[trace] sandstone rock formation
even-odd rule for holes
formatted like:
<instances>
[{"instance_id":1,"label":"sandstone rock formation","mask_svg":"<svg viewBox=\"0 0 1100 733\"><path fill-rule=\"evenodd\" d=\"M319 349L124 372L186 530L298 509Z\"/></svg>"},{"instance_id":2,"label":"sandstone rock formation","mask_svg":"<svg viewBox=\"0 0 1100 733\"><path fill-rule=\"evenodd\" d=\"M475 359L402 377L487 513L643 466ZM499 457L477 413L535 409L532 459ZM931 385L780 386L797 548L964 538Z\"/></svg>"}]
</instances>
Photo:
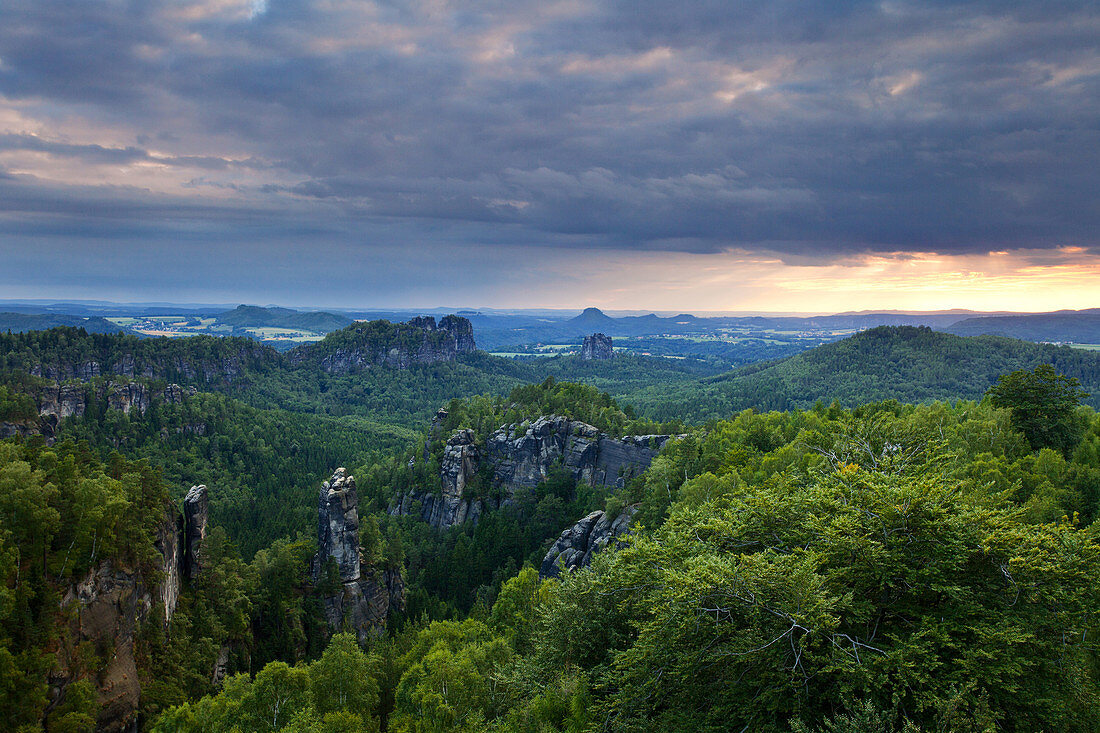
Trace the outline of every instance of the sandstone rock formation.
<instances>
[{"instance_id":1,"label":"sandstone rock formation","mask_svg":"<svg viewBox=\"0 0 1100 733\"><path fill-rule=\"evenodd\" d=\"M68 636L71 642L60 647L56 656L56 669L51 675L51 692L55 700L63 694L66 686L76 679L83 663L73 656L83 642L113 651L106 665L92 680L96 687L100 711L95 730L118 733L138 730L141 696L139 672L134 652L135 636L156 610L162 613L161 619L166 626L175 612L181 590L183 562L181 517L175 507L167 505L164 520L155 537L155 547L161 555L157 567L159 577L154 581L138 569L116 566L109 561L100 563L67 590L60 603L70 626Z\"/></svg>"},{"instance_id":2,"label":"sandstone rock formation","mask_svg":"<svg viewBox=\"0 0 1100 733\"><path fill-rule=\"evenodd\" d=\"M355 631L361 643L382 631L391 608L400 609L404 607L405 589L400 569L362 568L358 536L358 496L354 478L343 468L337 468L332 477L321 485L318 506L318 552L313 561L312 571L314 582L324 586L328 567L333 563L339 574L339 588L323 597L322 604L326 620L333 631L343 628L345 623Z\"/></svg>"},{"instance_id":3,"label":"sandstone rock formation","mask_svg":"<svg viewBox=\"0 0 1100 733\"><path fill-rule=\"evenodd\" d=\"M347 475L345 468L337 468L330 480L323 483L319 494L318 511L318 550L314 570L314 580L319 580L324 572L325 565L331 560L335 563L342 582L356 581L360 575L360 564L358 535L359 525L357 509L358 499L354 477Z\"/></svg>"},{"instance_id":4,"label":"sandstone rock formation","mask_svg":"<svg viewBox=\"0 0 1100 733\"><path fill-rule=\"evenodd\" d=\"M620 536L628 532L638 505L625 508L617 517L610 518L602 511L593 512L562 532L559 538L547 553L540 567L539 573L541 578L556 577L563 571L586 567L591 563L593 555L603 550Z\"/></svg>"},{"instance_id":5,"label":"sandstone rock formation","mask_svg":"<svg viewBox=\"0 0 1100 733\"><path fill-rule=\"evenodd\" d=\"M469 521L477 521L482 513L508 503L517 489L535 487L548 478L555 466L569 471L575 480L582 483L618 487L647 468L670 435L610 437L589 424L550 414L530 423L506 425L494 432L482 447L477 446L472 430L459 430L447 441L441 461L440 492L416 491L406 494L390 511L396 515L410 514L419 501L419 517L433 526L443 528ZM472 496L464 489L483 471L491 489L488 497Z\"/></svg>"},{"instance_id":6,"label":"sandstone rock formation","mask_svg":"<svg viewBox=\"0 0 1100 733\"><path fill-rule=\"evenodd\" d=\"M108 409L118 409L125 414L135 411L142 415L157 399L172 404L182 403L186 397L198 394L194 386L185 388L175 384L169 384L162 390L152 390L146 382L130 381L103 381L93 386L81 383L49 384L37 388L31 396L37 408L39 419L20 422L0 422L0 439L16 436L43 435L50 441L55 435L62 420L85 415L89 399L106 399ZM181 430L198 434L205 434L206 425L185 425Z\"/></svg>"},{"instance_id":7,"label":"sandstone rock formation","mask_svg":"<svg viewBox=\"0 0 1100 733\"><path fill-rule=\"evenodd\" d=\"M106 345L102 351L88 358L59 358L32 364L29 369L31 374L58 382L77 380L85 382L102 375L114 375L126 377L205 383L233 383L239 380L250 367L279 361L278 353L269 347L242 338L231 341L220 341L217 352L212 355L190 353L188 344L180 343L158 348L156 352L141 354L117 350ZM92 351L101 351L90 347Z\"/></svg>"},{"instance_id":8,"label":"sandstone rock formation","mask_svg":"<svg viewBox=\"0 0 1100 733\"><path fill-rule=\"evenodd\" d=\"M459 355L476 351L471 322L464 318L449 314L438 323L433 316L416 317L405 323L395 324L384 321L361 322L331 333L322 341L297 347L288 352L287 357L292 365L315 364L328 374L343 374L384 365L399 369L406 369L413 365L455 360Z\"/></svg>"},{"instance_id":9,"label":"sandstone rock formation","mask_svg":"<svg viewBox=\"0 0 1100 733\"><path fill-rule=\"evenodd\" d=\"M182 518L176 515L174 511L169 511L164 522L159 529L154 545L161 555L161 579L159 585L159 599L163 608L163 617L165 625L169 623L176 608L182 587L182 574L184 570L183 531Z\"/></svg>"},{"instance_id":10,"label":"sandstone rock formation","mask_svg":"<svg viewBox=\"0 0 1100 733\"><path fill-rule=\"evenodd\" d=\"M97 566L67 592L62 601L62 606L74 606L79 609L72 617L70 638L82 642L88 642L112 649L112 654L105 667L96 678L98 701L101 706L95 730L111 733L136 730L141 691L133 644L136 631L152 610L152 596L140 575L124 569L116 568L108 562ZM61 690L69 683L66 659L60 659L59 675L52 681L54 689Z\"/></svg>"},{"instance_id":11,"label":"sandstone rock formation","mask_svg":"<svg viewBox=\"0 0 1100 733\"><path fill-rule=\"evenodd\" d=\"M585 337L583 343L580 353L581 359L588 360L609 360L614 356L613 351L612 338L602 333L595 333Z\"/></svg>"},{"instance_id":12,"label":"sandstone rock formation","mask_svg":"<svg viewBox=\"0 0 1100 733\"><path fill-rule=\"evenodd\" d=\"M209 511L208 502L208 491L205 485L191 486L184 500L183 517L183 546L184 554L181 564L188 579L192 579L198 575L201 570L201 547L206 535Z\"/></svg>"}]
</instances>

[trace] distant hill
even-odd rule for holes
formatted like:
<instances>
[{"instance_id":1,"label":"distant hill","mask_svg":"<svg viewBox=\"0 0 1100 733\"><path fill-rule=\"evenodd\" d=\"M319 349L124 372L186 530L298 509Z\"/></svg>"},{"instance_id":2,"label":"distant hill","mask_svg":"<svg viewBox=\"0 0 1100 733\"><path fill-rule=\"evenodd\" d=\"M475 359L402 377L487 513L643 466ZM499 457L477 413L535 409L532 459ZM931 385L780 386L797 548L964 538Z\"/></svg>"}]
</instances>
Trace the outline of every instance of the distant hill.
<instances>
[{"instance_id":1,"label":"distant hill","mask_svg":"<svg viewBox=\"0 0 1100 733\"><path fill-rule=\"evenodd\" d=\"M321 333L339 330L355 322L347 316L325 312L306 312L283 308L267 308L256 306L240 305L236 309L216 315L218 323L241 328L254 327L269 327L299 329Z\"/></svg>"},{"instance_id":2,"label":"distant hill","mask_svg":"<svg viewBox=\"0 0 1100 733\"><path fill-rule=\"evenodd\" d=\"M610 317L604 314L599 308L589 307L576 317L566 321L567 328L573 329L583 333L597 332L610 327L616 323L616 319Z\"/></svg>"},{"instance_id":3,"label":"distant hill","mask_svg":"<svg viewBox=\"0 0 1100 733\"><path fill-rule=\"evenodd\" d=\"M100 317L85 317L61 314L34 314L6 312L0 314L0 333L20 333L31 331L44 330L59 326L66 326L82 328L89 333L115 333L119 332L130 333L129 329L125 328Z\"/></svg>"},{"instance_id":4,"label":"distant hill","mask_svg":"<svg viewBox=\"0 0 1100 733\"><path fill-rule=\"evenodd\" d=\"M1100 354L1063 346L1046 345L994 336L965 337L934 331L926 327L883 326L779 360L753 364L722 375L666 388L646 388L622 396L646 415L662 420L679 413L686 421L725 417L743 409L778 410L812 406L819 398L827 403L836 400L847 406L888 399L910 402L980 398L1001 374L1050 362L1061 372L1079 379L1091 396L1086 402L1100 408Z\"/></svg>"},{"instance_id":5,"label":"distant hill","mask_svg":"<svg viewBox=\"0 0 1100 733\"><path fill-rule=\"evenodd\" d=\"M957 322L944 330L958 335L969 336L988 334L1000 335L1029 341L1068 342L1088 344L1100 344L1100 313L1094 312L1064 312L1028 315L991 316L970 318Z\"/></svg>"}]
</instances>

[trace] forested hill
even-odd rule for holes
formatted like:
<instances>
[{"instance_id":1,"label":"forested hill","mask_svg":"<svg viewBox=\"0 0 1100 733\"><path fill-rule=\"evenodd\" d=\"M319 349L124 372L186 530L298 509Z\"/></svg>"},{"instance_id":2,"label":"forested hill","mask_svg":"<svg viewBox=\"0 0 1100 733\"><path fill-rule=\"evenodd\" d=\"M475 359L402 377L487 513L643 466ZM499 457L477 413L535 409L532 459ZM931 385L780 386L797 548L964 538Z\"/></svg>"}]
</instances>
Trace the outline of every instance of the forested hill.
<instances>
[{"instance_id":1,"label":"forested hill","mask_svg":"<svg viewBox=\"0 0 1100 733\"><path fill-rule=\"evenodd\" d=\"M321 332L328 332L343 328L353 323L352 319L343 315L326 312L305 312L284 308L267 308L256 306L240 305L236 309L218 314L216 319L223 324L238 327L255 327L260 326L286 328L295 328Z\"/></svg>"},{"instance_id":2,"label":"forested hill","mask_svg":"<svg viewBox=\"0 0 1100 733\"><path fill-rule=\"evenodd\" d=\"M281 359L276 351L247 338L200 336L178 339L159 338L151 339L125 334L88 333L84 328L60 327L47 330L15 334L0 334L0 372L18 371L59 381L74 379L86 380L96 376L112 374L125 376L165 379L185 384L209 384L234 382L248 372L261 372L278 365Z\"/></svg>"},{"instance_id":3,"label":"forested hill","mask_svg":"<svg viewBox=\"0 0 1100 733\"><path fill-rule=\"evenodd\" d=\"M945 330L958 335L969 336L988 334L999 335L1031 341L1068 342L1087 344L1100 344L1100 312L1088 311L1022 315L977 317L966 319L952 325Z\"/></svg>"},{"instance_id":4,"label":"forested hill","mask_svg":"<svg viewBox=\"0 0 1100 733\"><path fill-rule=\"evenodd\" d=\"M669 387L648 387L631 392L623 397L646 415L661 420L675 415L689 421L722 418L743 409L778 410L812 406L817 400L853 405L890 398L914 403L934 400L979 399L1001 374L1049 362L1060 372L1078 379L1091 396L1085 402L1094 406L1100 405L1100 354L1068 347L1032 343L994 336L962 337L921 327L894 327L884 326L780 360L750 365L727 374Z\"/></svg>"},{"instance_id":5,"label":"forested hill","mask_svg":"<svg viewBox=\"0 0 1100 733\"><path fill-rule=\"evenodd\" d=\"M108 333L127 332L129 330L104 318L96 316L89 317L61 314L31 314L25 313L3 312L0 316L0 333L18 333L35 330L43 330L61 326L67 326L81 328L90 333Z\"/></svg>"}]
</instances>

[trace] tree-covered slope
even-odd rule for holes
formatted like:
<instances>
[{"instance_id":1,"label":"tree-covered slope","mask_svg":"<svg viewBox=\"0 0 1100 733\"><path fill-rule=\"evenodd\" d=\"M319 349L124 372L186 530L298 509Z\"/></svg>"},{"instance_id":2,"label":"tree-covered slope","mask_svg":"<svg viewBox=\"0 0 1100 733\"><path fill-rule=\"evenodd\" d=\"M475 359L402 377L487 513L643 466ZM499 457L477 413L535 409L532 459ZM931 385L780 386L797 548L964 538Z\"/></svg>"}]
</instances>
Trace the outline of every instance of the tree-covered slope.
<instances>
[{"instance_id":1,"label":"tree-covered slope","mask_svg":"<svg viewBox=\"0 0 1100 733\"><path fill-rule=\"evenodd\" d=\"M33 314L9 312L0 313L0 333L18 333L35 330L44 330L60 326L82 328L90 333L108 333L127 332L127 329L101 317L85 317L61 314Z\"/></svg>"},{"instance_id":2,"label":"tree-covered slope","mask_svg":"<svg viewBox=\"0 0 1100 733\"><path fill-rule=\"evenodd\" d=\"M690 420L721 418L746 408L785 409L808 406L819 400L852 405L891 398L907 402L980 398L1001 374L1046 363L1053 364L1057 371L1078 379L1091 396L1087 403L1100 405L1100 355L1085 351L991 336L967 338L915 326L873 328L837 342L824 345L783 360L754 364L720 376L668 388L643 388L621 396L641 411L657 419L677 415Z\"/></svg>"},{"instance_id":3,"label":"tree-covered slope","mask_svg":"<svg viewBox=\"0 0 1100 733\"><path fill-rule=\"evenodd\" d=\"M958 335L969 336L988 334L998 335L1030 341L1067 342L1090 344L1100 343L1100 312L1069 312L1025 315L976 317L963 320L944 330Z\"/></svg>"},{"instance_id":4,"label":"tree-covered slope","mask_svg":"<svg viewBox=\"0 0 1100 733\"><path fill-rule=\"evenodd\" d=\"M353 323L353 319L343 315L320 311L300 311L284 308L267 308L256 306L242 305L233 310L216 315L218 323L236 327L271 327L300 329L322 333L341 329Z\"/></svg>"}]
</instances>

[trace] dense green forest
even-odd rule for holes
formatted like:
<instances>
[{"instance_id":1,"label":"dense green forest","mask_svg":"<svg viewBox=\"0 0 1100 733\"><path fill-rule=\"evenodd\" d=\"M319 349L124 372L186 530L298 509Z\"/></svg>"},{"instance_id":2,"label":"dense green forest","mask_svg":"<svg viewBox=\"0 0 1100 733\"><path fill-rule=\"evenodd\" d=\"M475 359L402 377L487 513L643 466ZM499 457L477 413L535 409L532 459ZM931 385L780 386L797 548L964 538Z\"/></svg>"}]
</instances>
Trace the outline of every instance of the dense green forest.
<instances>
[{"instance_id":1,"label":"dense green forest","mask_svg":"<svg viewBox=\"0 0 1100 733\"><path fill-rule=\"evenodd\" d=\"M0 386L0 422L33 424L47 379L32 375L35 364L146 364L170 371L152 376L91 375L77 386L82 412L62 418L52 434L0 440L0 712L15 730L86 731L107 723L131 694L140 729L164 731L430 731L765 730L786 731L1097 730L1097 609L1100 599L1100 418L1086 402L1100 372L1090 354L993 338L965 339L913 328L879 329L778 362L715 377L684 361L626 356L602 363L562 357L528 365L474 353L455 361L332 375L236 340L131 340L63 330L8 338ZM468 428L481 443L503 424L524 424L550 413L589 423L608 436L675 434L646 471L619 488L586 485L562 470L475 521L444 529L391 513L396 499L412 490L438 491L446 438ZM332 581L310 572L317 545L317 489L337 465L358 477L360 556L368 578L397 573L405 600L363 649L324 621ZM595 509L613 514L632 506L635 525L619 550L599 553L589 568L541 581L535 568L560 532ZM169 572L165 548L187 488L200 482L210 488L210 524L201 548L201 572L182 578L172 612L159 594ZM149 398L124 414L111 399L121 388ZM199 391L171 392L169 380L189 377ZM760 401L737 411L753 377ZM206 378L228 358L232 379ZM464 490L475 495L490 485L479 476ZM613 395L647 396L632 406Z\"/></svg>"},{"instance_id":2,"label":"dense green forest","mask_svg":"<svg viewBox=\"0 0 1100 733\"><path fill-rule=\"evenodd\" d=\"M720 730L1094 730L1097 725L1094 610L1100 594L1100 551L1093 524L1100 501L1100 419L1089 409L1072 410L1075 441L1068 455L1049 448L1034 449L1014 425L1012 411L981 402L911 406L893 402L780 413L744 412L671 444L645 475L629 486L624 500L639 502L644 523L626 548L599 556L591 569L541 583L530 566L502 582L491 598L482 593L465 618L411 620L371 646L357 663L369 668L379 695L338 711L359 718L349 730L449 731ZM252 680L241 676L219 694L171 710L157 722L156 730L343 730L344 720L319 701L313 666L269 666ZM299 703L267 724L240 722L260 705L255 686L262 684Z\"/></svg>"},{"instance_id":3,"label":"dense green forest","mask_svg":"<svg viewBox=\"0 0 1100 733\"><path fill-rule=\"evenodd\" d=\"M1049 362L1060 372L1078 379L1092 395L1086 401L1094 407L1100 406L1100 354L1063 346L1037 344L994 336L966 338L933 331L927 327L883 326L781 360L748 365L727 374L678 385L657 385L615 393L644 413L656 418L676 416L693 421L716 419L746 408L783 410L809 407L819 400L853 406L870 401L896 399L906 402L980 398L1000 374Z\"/></svg>"},{"instance_id":4,"label":"dense green forest","mask_svg":"<svg viewBox=\"0 0 1100 733\"><path fill-rule=\"evenodd\" d=\"M946 330L957 335L969 336L992 334L1031 341L1068 342L1091 344L1100 343L1100 313L1095 311L1071 312L1002 316L986 316L965 319L949 326Z\"/></svg>"}]
</instances>

